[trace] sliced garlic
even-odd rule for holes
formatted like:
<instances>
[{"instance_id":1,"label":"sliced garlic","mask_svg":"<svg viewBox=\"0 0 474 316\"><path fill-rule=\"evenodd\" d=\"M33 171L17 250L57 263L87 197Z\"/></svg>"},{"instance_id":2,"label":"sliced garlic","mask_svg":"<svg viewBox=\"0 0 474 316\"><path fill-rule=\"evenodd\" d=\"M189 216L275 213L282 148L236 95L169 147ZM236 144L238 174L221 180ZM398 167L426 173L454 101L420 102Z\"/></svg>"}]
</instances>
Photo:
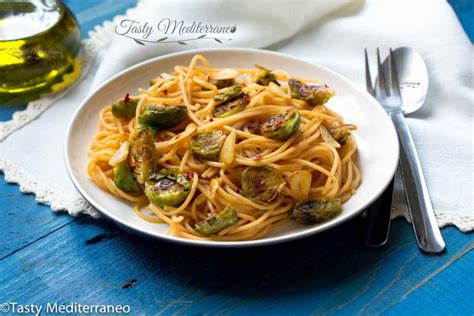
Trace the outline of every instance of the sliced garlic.
<instances>
[{"instance_id":1,"label":"sliced garlic","mask_svg":"<svg viewBox=\"0 0 474 316\"><path fill-rule=\"evenodd\" d=\"M335 148L340 148L341 146L333 137L326 127L322 126L320 126L321 135L324 141L330 145Z\"/></svg>"},{"instance_id":2,"label":"sliced garlic","mask_svg":"<svg viewBox=\"0 0 474 316\"><path fill-rule=\"evenodd\" d=\"M288 183L291 191L292 191L293 195L297 201L303 201L308 199L310 189L312 180L312 175L310 171L304 170L300 170L294 172L289 175L288 179Z\"/></svg>"},{"instance_id":3,"label":"sliced garlic","mask_svg":"<svg viewBox=\"0 0 474 316\"><path fill-rule=\"evenodd\" d=\"M126 142L123 142L114 154L109 161L109 165L113 167L117 166L119 164L124 161L128 158L129 150L129 145L128 141L124 141Z\"/></svg>"},{"instance_id":4,"label":"sliced garlic","mask_svg":"<svg viewBox=\"0 0 474 316\"><path fill-rule=\"evenodd\" d=\"M220 155L220 161L227 164L231 164L234 160L235 156L235 149L236 137L237 135L235 131L232 131L226 138L222 147Z\"/></svg>"},{"instance_id":5,"label":"sliced garlic","mask_svg":"<svg viewBox=\"0 0 474 316\"><path fill-rule=\"evenodd\" d=\"M162 73L161 72L160 77L166 80L167 80L175 78L171 75L167 73Z\"/></svg>"},{"instance_id":6,"label":"sliced garlic","mask_svg":"<svg viewBox=\"0 0 474 316\"><path fill-rule=\"evenodd\" d=\"M227 69L223 69L213 76L213 79L216 80L224 80L233 79L240 75L238 71L234 69L226 68Z\"/></svg>"}]
</instances>

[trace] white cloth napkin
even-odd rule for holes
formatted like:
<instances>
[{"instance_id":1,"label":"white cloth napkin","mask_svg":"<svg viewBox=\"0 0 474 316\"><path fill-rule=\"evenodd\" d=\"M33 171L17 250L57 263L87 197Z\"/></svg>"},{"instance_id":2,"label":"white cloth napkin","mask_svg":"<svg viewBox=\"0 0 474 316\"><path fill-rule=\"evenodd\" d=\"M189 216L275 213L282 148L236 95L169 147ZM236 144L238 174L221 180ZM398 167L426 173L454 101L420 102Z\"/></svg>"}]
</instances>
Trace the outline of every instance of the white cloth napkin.
<instances>
[{"instance_id":1,"label":"white cloth napkin","mask_svg":"<svg viewBox=\"0 0 474 316\"><path fill-rule=\"evenodd\" d=\"M211 24L236 25L237 31L232 34L232 41L222 44L212 41L192 41L187 46L176 44L148 44L142 46L129 39L115 34L108 49L100 53L96 63L82 83L33 122L14 133L0 143L0 169L4 169L7 180L21 183L22 190L35 193L40 201L51 205L54 210L67 209L72 215L82 212L97 215L80 197L69 180L63 162L63 151L65 132L74 111L90 90L117 72L137 62L168 52L192 48L227 45L231 46L264 47L298 56L334 69L363 86L363 49L367 47L373 53L378 46L385 50L389 47L410 46L418 50L427 62L430 78L430 91L425 107L419 112L409 118L408 122L416 143L439 225L454 224L464 232L474 229L473 199L473 166L472 161L473 145L472 130L473 108L472 87L472 46L449 5L442 0L420 1L369 1L364 3L349 1L217 1L202 2L194 1L158 1L144 0L126 17L140 21L156 22L164 18L183 20L187 23L195 21ZM401 193L397 192L395 210L396 215L403 215L406 210Z\"/></svg>"}]
</instances>

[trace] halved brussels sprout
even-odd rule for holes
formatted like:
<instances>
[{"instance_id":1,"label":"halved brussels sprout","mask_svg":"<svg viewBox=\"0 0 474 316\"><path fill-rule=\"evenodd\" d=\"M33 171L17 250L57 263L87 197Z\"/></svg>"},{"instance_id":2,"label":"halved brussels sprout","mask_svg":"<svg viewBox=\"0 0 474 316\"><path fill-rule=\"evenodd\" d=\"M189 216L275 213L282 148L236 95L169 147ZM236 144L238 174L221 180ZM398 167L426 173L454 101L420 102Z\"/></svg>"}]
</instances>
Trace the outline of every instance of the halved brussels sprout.
<instances>
[{"instance_id":1,"label":"halved brussels sprout","mask_svg":"<svg viewBox=\"0 0 474 316\"><path fill-rule=\"evenodd\" d=\"M265 167L249 167L244 170L241 176L241 184L243 195L250 199L262 202L268 203L274 200L278 195L281 187L284 183L283 179L276 169L269 167Z\"/></svg>"},{"instance_id":2,"label":"halved brussels sprout","mask_svg":"<svg viewBox=\"0 0 474 316\"><path fill-rule=\"evenodd\" d=\"M203 235L209 235L217 233L223 229L236 223L238 218L236 210L232 206L228 205L225 209L216 215L208 218L195 224L195 230Z\"/></svg>"},{"instance_id":3,"label":"halved brussels sprout","mask_svg":"<svg viewBox=\"0 0 474 316\"><path fill-rule=\"evenodd\" d=\"M228 117L229 116L235 114L244 110L246 106L250 103L250 96L247 94L243 94L242 96L238 98L221 104L215 107L214 112L214 116L220 118Z\"/></svg>"},{"instance_id":4,"label":"halved brussels sprout","mask_svg":"<svg viewBox=\"0 0 474 316\"><path fill-rule=\"evenodd\" d=\"M215 95L214 95L213 99L217 102L219 103L223 103L231 100L241 95L242 93L242 87L239 85L235 85L228 88L224 91Z\"/></svg>"},{"instance_id":5,"label":"halved brussels sprout","mask_svg":"<svg viewBox=\"0 0 474 316\"><path fill-rule=\"evenodd\" d=\"M146 180L154 168L156 160L158 155L155 147L154 140L154 132L152 128L142 126L137 128L134 132L132 136L130 147L130 165L139 184L143 184Z\"/></svg>"},{"instance_id":6,"label":"halved brussels sprout","mask_svg":"<svg viewBox=\"0 0 474 316\"><path fill-rule=\"evenodd\" d=\"M221 89L232 86L235 84L235 80L233 79L227 79L223 80L212 80L211 83L217 87L219 89Z\"/></svg>"},{"instance_id":7,"label":"halved brussels sprout","mask_svg":"<svg viewBox=\"0 0 474 316\"><path fill-rule=\"evenodd\" d=\"M288 81L290 92L292 98L299 99L307 102L313 105L321 105L327 102L331 97L335 95L334 89L329 88L326 84L320 85L308 85L298 80L290 78Z\"/></svg>"},{"instance_id":8,"label":"halved brussels sprout","mask_svg":"<svg viewBox=\"0 0 474 316\"><path fill-rule=\"evenodd\" d=\"M264 123L262 125L260 129L261 133L263 136L277 140L286 140L296 133L300 125L300 116L298 111L294 110L283 112L277 115L273 116Z\"/></svg>"},{"instance_id":9,"label":"halved brussels sprout","mask_svg":"<svg viewBox=\"0 0 474 316\"><path fill-rule=\"evenodd\" d=\"M299 223L306 225L311 225L323 222L340 214L341 210L341 202L339 198L326 198L324 199L317 199L309 200L296 204L292 211L291 215L293 219Z\"/></svg>"},{"instance_id":10,"label":"halved brussels sprout","mask_svg":"<svg viewBox=\"0 0 474 316\"><path fill-rule=\"evenodd\" d=\"M127 161L122 161L113 167L114 177L114 182L116 186L120 189L124 191L131 192L136 192L140 191L140 187L134 176L131 168Z\"/></svg>"},{"instance_id":11,"label":"halved brussels sprout","mask_svg":"<svg viewBox=\"0 0 474 316\"><path fill-rule=\"evenodd\" d=\"M354 130L358 128L354 125L352 125L346 124L348 125L343 125L338 127L332 128L329 131L334 138L340 145L344 145L347 143L351 136L351 130Z\"/></svg>"},{"instance_id":12,"label":"halved brussels sprout","mask_svg":"<svg viewBox=\"0 0 474 316\"><path fill-rule=\"evenodd\" d=\"M145 193L150 202L155 205L160 207L167 206L176 206L181 204L188 196L192 183L185 175L177 170L162 170L158 172L151 174L145 184Z\"/></svg>"},{"instance_id":13,"label":"halved brussels sprout","mask_svg":"<svg viewBox=\"0 0 474 316\"><path fill-rule=\"evenodd\" d=\"M157 128L169 128L174 127L181 123L187 116L187 109L185 106L177 105L164 105L148 104L144 106L143 113L140 114L138 119L139 123L145 125Z\"/></svg>"},{"instance_id":14,"label":"halved brussels sprout","mask_svg":"<svg viewBox=\"0 0 474 316\"><path fill-rule=\"evenodd\" d=\"M271 83L269 82L274 82L275 84L280 85L280 84L277 79L276 76L271 70L261 66L257 65L255 65L259 70L256 75L255 78L255 82L260 85L267 86Z\"/></svg>"},{"instance_id":15,"label":"halved brussels sprout","mask_svg":"<svg viewBox=\"0 0 474 316\"><path fill-rule=\"evenodd\" d=\"M217 161L222 147L225 139L225 135L220 131L205 131L193 136L190 143L191 147L191 152L199 158L205 160Z\"/></svg>"},{"instance_id":16,"label":"halved brussels sprout","mask_svg":"<svg viewBox=\"0 0 474 316\"><path fill-rule=\"evenodd\" d=\"M134 97L132 98L130 97L128 93L127 93L125 97L114 104L112 106L112 113L115 117L120 118L125 118L130 119L134 117L135 115L136 108L138 104L139 99Z\"/></svg>"}]
</instances>

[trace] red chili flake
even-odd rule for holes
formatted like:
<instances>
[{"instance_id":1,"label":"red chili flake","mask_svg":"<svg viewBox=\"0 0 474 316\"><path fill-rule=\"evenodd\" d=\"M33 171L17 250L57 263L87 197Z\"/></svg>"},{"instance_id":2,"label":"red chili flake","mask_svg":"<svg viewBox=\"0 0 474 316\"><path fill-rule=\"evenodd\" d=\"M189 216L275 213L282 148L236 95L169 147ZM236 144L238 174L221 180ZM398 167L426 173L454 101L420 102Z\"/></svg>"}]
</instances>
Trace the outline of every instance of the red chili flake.
<instances>
[{"instance_id":1,"label":"red chili flake","mask_svg":"<svg viewBox=\"0 0 474 316\"><path fill-rule=\"evenodd\" d=\"M211 116L210 121L211 122L213 122L213 118Z\"/></svg>"},{"instance_id":2,"label":"red chili flake","mask_svg":"<svg viewBox=\"0 0 474 316\"><path fill-rule=\"evenodd\" d=\"M168 90L166 89L162 91L164 92L163 93L166 95L168 94Z\"/></svg>"},{"instance_id":3,"label":"red chili flake","mask_svg":"<svg viewBox=\"0 0 474 316\"><path fill-rule=\"evenodd\" d=\"M246 87L247 86L245 82L244 81L241 85L244 87Z\"/></svg>"},{"instance_id":4,"label":"red chili flake","mask_svg":"<svg viewBox=\"0 0 474 316\"><path fill-rule=\"evenodd\" d=\"M187 180L191 180L193 177L193 172L187 172L185 175L187 179Z\"/></svg>"},{"instance_id":5,"label":"red chili flake","mask_svg":"<svg viewBox=\"0 0 474 316\"><path fill-rule=\"evenodd\" d=\"M136 162L133 156L131 156L130 159L130 165L133 169L136 165Z\"/></svg>"},{"instance_id":6,"label":"red chili flake","mask_svg":"<svg viewBox=\"0 0 474 316\"><path fill-rule=\"evenodd\" d=\"M207 80L210 81L211 80L211 76L209 74Z\"/></svg>"},{"instance_id":7,"label":"red chili flake","mask_svg":"<svg viewBox=\"0 0 474 316\"><path fill-rule=\"evenodd\" d=\"M124 101L125 103L129 103L131 100L129 93L126 93L125 98L124 96Z\"/></svg>"},{"instance_id":8,"label":"red chili flake","mask_svg":"<svg viewBox=\"0 0 474 316\"><path fill-rule=\"evenodd\" d=\"M256 154L251 158L255 161L260 160L262 158L261 154Z\"/></svg>"}]
</instances>

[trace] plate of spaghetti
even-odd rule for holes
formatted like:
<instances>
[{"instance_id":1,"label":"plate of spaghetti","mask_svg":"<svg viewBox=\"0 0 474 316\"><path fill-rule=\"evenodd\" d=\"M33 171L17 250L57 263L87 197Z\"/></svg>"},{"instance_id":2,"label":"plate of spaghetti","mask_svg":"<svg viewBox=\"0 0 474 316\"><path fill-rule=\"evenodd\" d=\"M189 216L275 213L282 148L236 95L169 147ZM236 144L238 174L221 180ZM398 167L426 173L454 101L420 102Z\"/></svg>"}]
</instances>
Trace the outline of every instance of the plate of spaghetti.
<instances>
[{"instance_id":1,"label":"plate of spaghetti","mask_svg":"<svg viewBox=\"0 0 474 316\"><path fill-rule=\"evenodd\" d=\"M398 162L398 140L391 121L374 99L343 77L328 69L282 54L261 50L232 48L187 51L155 58L136 65L116 75L91 94L78 109L70 125L65 151L67 168L76 187L89 203L107 217L129 230L158 238L195 245L226 247L264 245L307 236L335 226L360 213L381 194L392 178Z\"/></svg>"}]
</instances>

